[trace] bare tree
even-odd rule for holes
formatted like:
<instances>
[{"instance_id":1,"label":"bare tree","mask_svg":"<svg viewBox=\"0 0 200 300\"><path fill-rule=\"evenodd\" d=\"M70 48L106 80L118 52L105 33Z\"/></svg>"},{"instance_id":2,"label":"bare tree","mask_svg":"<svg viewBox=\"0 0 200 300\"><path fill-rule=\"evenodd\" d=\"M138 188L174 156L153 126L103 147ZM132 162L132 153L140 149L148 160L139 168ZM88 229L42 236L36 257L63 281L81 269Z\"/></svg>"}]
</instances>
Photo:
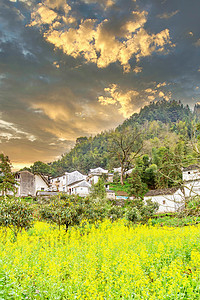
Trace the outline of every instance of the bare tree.
<instances>
[{"instance_id":1,"label":"bare tree","mask_svg":"<svg viewBox=\"0 0 200 300\"><path fill-rule=\"evenodd\" d=\"M126 128L120 131L116 129L111 135L108 150L110 154L110 158L111 157L115 159L119 162L121 169L121 176L120 180L122 185L124 184L124 175L126 171L130 165L131 161L132 160L138 156L143 147L143 143L142 136L143 131L136 128Z\"/></svg>"}]
</instances>

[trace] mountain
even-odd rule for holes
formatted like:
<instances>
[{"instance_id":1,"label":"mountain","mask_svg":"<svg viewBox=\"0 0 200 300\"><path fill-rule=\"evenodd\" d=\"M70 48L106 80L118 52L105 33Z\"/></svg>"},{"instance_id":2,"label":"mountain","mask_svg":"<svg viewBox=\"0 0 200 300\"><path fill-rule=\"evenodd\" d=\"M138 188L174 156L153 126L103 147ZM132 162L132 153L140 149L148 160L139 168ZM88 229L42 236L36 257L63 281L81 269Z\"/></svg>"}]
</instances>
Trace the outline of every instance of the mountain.
<instances>
[{"instance_id":1,"label":"mountain","mask_svg":"<svg viewBox=\"0 0 200 300\"><path fill-rule=\"evenodd\" d=\"M168 144L172 143L171 141L177 142L178 139L190 139L192 128L192 120L194 120L195 116L190 110L188 105L184 106L180 101L178 102L174 100L170 101L163 100L157 102L151 103L141 109L139 113L135 113L115 129L119 131L123 130L128 127L131 128L136 127L145 128L144 140L150 141L149 143L151 148L151 141L156 138L157 145L162 146L166 146L166 131L169 140ZM113 133L112 131L105 131L93 137L79 137L76 141L75 146L67 153L63 155L61 159L49 164L50 169L49 174L56 176L60 175L68 171L78 170L86 174L90 168L94 168L99 166L105 168L117 167L119 165L114 165L108 154L108 143Z\"/></svg>"},{"instance_id":2,"label":"mountain","mask_svg":"<svg viewBox=\"0 0 200 300\"><path fill-rule=\"evenodd\" d=\"M175 123L178 121L183 120L189 122L190 122L193 116L193 115L188 105L187 106L183 106L183 105L179 100L178 102L174 100L170 101L162 100L155 102L151 103L147 106L143 107L138 114L136 113L126 120L125 120L123 124L119 126L119 128L123 128L128 126L132 126L136 124L136 123L141 124L142 124L146 121L152 122L153 121L159 121L165 124L168 123Z\"/></svg>"}]
</instances>

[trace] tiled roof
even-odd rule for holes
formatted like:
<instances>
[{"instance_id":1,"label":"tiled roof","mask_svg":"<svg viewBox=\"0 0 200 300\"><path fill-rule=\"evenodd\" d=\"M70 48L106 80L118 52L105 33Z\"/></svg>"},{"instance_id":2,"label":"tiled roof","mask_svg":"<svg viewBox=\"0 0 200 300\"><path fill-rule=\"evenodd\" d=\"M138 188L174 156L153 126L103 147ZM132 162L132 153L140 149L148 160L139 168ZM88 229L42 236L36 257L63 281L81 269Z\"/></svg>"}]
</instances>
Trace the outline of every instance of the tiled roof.
<instances>
[{"instance_id":1,"label":"tiled roof","mask_svg":"<svg viewBox=\"0 0 200 300\"><path fill-rule=\"evenodd\" d=\"M175 188L170 188L160 189L152 190L148 191L145 195L145 197L151 196L164 195L173 195L179 188L177 187L173 187Z\"/></svg>"},{"instance_id":2,"label":"tiled roof","mask_svg":"<svg viewBox=\"0 0 200 300\"><path fill-rule=\"evenodd\" d=\"M197 169L199 170L200 167L197 165L190 165L190 166L183 168L183 171L198 170Z\"/></svg>"}]
</instances>

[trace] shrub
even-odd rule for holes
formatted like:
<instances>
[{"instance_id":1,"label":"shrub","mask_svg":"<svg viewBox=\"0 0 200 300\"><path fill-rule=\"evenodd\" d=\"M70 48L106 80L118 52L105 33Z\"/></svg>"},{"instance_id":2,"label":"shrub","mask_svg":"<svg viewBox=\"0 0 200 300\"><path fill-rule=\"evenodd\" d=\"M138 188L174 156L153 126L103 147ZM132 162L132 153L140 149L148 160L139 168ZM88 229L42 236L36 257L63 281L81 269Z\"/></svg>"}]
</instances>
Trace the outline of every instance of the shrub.
<instances>
[{"instance_id":1,"label":"shrub","mask_svg":"<svg viewBox=\"0 0 200 300\"><path fill-rule=\"evenodd\" d=\"M18 232L23 230L22 229L28 230L33 224L33 211L29 204L25 202L18 198L10 198L12 199L6 198L8 199L1 200L0 203L0 226L6 227L10 228L13 232L16 237L18 233Z\"/></svg>"},{"instance_id":2,"label":"shrub","mask_svg":"<svg viewBox=\"0 0 200 300\"><path fill-rule=\"evenodd\" d=\"M125 218L129 221L133 222L134 223L139 221L143 218L142 217L139 210L138 211L137 207L129 207L128 209L127 207L125 214Z\"/></svg>"}]
</instances>

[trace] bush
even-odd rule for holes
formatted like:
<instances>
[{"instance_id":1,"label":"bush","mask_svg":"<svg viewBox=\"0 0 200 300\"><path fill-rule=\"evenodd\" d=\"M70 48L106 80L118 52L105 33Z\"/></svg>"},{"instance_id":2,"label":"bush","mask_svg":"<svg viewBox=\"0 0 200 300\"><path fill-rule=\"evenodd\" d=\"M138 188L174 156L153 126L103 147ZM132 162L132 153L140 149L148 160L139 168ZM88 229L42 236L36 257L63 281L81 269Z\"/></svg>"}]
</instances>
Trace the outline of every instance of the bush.
<instances>
[{"instance_id":1,"label":"bush","mask_svg":"<svg viewBox=\"0 0 200 300\"><path fill-rule=\"evenodd\" d=\"M6 198L8 199L1 200L0 203L0 226L7 227L11 229L14 233L15 236L17 236L18 232L23 230L22 229L28 230L31 227L33 226L33 211L29 204L25 202L18 198L10 198L12 199Z\"/></svg>"},{"instance_id":2,"label":"bush","mask_svg":"<svg viewBox=\"0 0 200 300\"><path fill-rule=\"evenodd\" d=\"M138 211L137 207L129 207L131 208L127 208L125 214L125 218L129 221L133 222L134 223L139 221L143 218L142 217L139 210Z\"/></svg>"},{"instance_id":3,"label":"bush","mask_svg":"<svg viewBox=\"0 0 200 300\"><path fill-rule=\"evenodd\" d=\"M130 204L130 208L127 208L126 214L125 215L128 220L134 222L140 221L145 222L147 222L149 218L151 218L158 209L158 204L151 201L152 200L147 200L146 203L141 198L139 199L134 199Z\"/></svg>"}]
</instances>

